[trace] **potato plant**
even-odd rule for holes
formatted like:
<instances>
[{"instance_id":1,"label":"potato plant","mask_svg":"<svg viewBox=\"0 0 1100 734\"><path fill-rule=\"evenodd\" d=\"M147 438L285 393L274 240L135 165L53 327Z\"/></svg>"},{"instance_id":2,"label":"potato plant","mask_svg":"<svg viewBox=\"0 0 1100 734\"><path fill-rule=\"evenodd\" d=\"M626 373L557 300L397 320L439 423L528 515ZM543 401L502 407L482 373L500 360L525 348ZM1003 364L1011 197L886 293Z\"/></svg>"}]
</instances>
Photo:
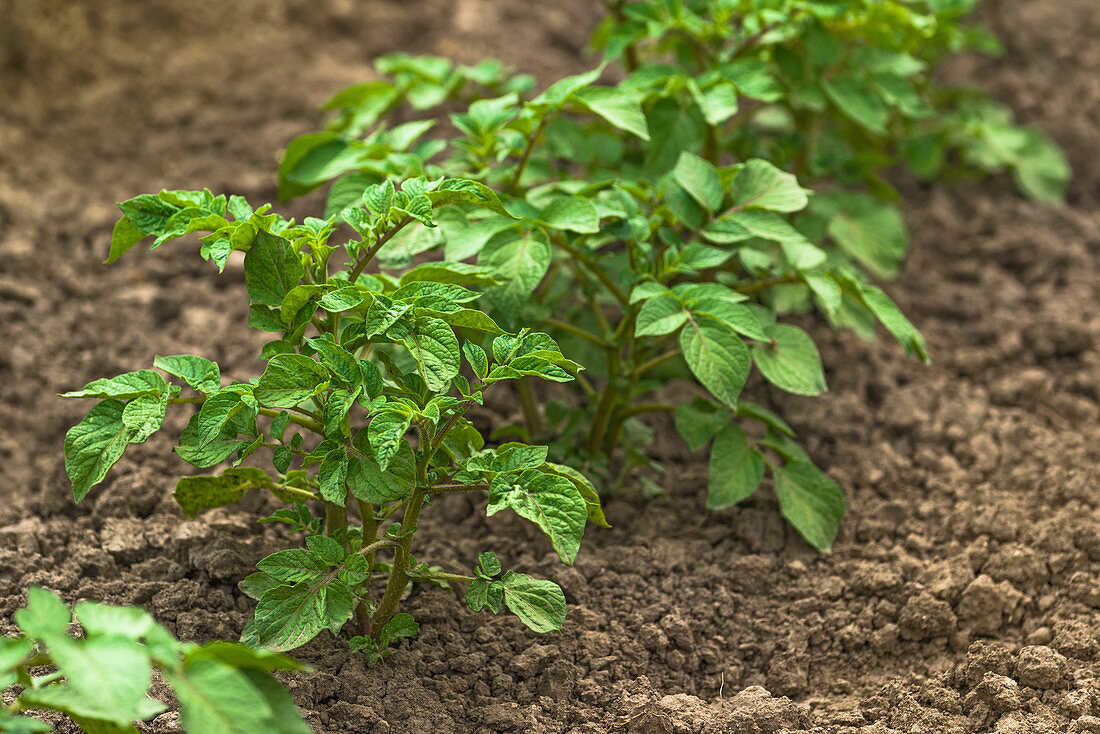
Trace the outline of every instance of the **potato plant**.
<instances>
[{"instance_id":1,"label":"potato plant","mask_svg":"<svg viewBox=\"0 0 1100 734\"><path fill-rule=\"evenodd\" d=\"M271 674L275 671L300 671L306 668L286 656L233 643L214 642L203 645L178 641L141 608L117 607L84 601L74 607L81 635L70 632L74 616L62 600L51 592L34 586L27 591L27 606L14 614L21 635L0 639L0 689L5 690L5 705L0 706L0 731L24 734L55 731L52 725L28 715L32 711L55 711L66 715L84 731L98 733L138 734L134 722L150 720L169 708L149 695L153 671L159 671L180 703L180 725L187 734L308 734L311 730L302 720L290 696Z\"/></svg>"},{"instance_id":2,"label":"potato plant","mask_svg":"<svg viewBox=\"0 0 1100 734\"><path fill-rule=\"evenodd\" d=\"M776 320L779 314L802 307L812 292L829 315L870 332L878 318L914 353L926 357L922 339L883 292L867 282L857 262L837 248L815 244L792 223L791 216L807 207L808 193L794 177L760 158L721 167L689 151L677 139L680 122L659 112L669 99L663 93L597 84L602 68L559 81L528 101L514 93L477 101L450 118L457 134L413 153L410 141L398 150L377 141L417 123L373 131L363 140L348 138L343 124L359 115L355 107L343 111L333 132L294 141L283 162L281 189L306 190L343 171L330 190L327 210L337 217L351 192L373 180L421 171L430 176L460 175L475 178L498 192L502 210L452 210L438 218L438 228L396 237L378 256L397 267L430 250L441 250L445 263L474 261L502 283L486 290L486 301L502 324L537 323L566 339L591 375L578 377L586 407L546 405L554 449L561 460L579 456L611 486L621 483L631 467L650 462L640 447L647 438L637 417L653 411L674 411L692 449L713 442L708 506L725 508L754 493L768 471L773 475L783 514L817 549L829 549L844 511L843 493L796 445L792 429L777 415L740 397L754 362L765 379L786 390L814 396L826 388L817 348L802 329ZM680 374L690 374L711 396L681 407L648 397ZM530 382L518 384L530 438L544 435L543 412ZM609 457L624 442L628 456L614 472ZM369 97L355 99L354 105L372 106ZM435 165L421 155L446 157Z\"/></svg>"},{"instance_id":3,"label":"potato plant","mask_svg":"<svg viewBox=\"0 0 1100 734\"><path fill-rule=\"evenodd\" d=\"M743 501L771 473L784 516L820 551L829 549L844 511L843 492L796 446L794 433L780 417L739 397L753 366L771 384L795 394L818 395L827 387L817 350L807 333L780 318L816 309L834 325L871 338L880 323L912 354L927 361L925 341L872 279L896 276L908 248L906 229L882 170L899 160L926 177L952 170L1012 171L1023 190L1042 201L1060 201L1068 170L1057 149L1037 131L1022 127L980 94L939 87L931 77L940 60L956 51L993 46L987 35L960 24L973 2L855 3L647 0L615 3L593 40L606 54L603 65L531 95L528 82L497 66L472 90L468 72L436 57L382 57L377 65L382 78L341 92L325 106L337 113L326 131L293 140L280 166L280 195L297 196L330 182L327 211L339 212L363 185L409 175L469 177L497 190L506 212L450 210L437 229L402 238L379 256L400 263L434 250L447 262L477 262L506 283L485 293L501 323L539 323L559 337L590 371L577 380L586 406L541 404L529 380L518 383L528 437L550 436L557 457L578 457L613 488L637 465L652 463L643 450L650 437L637 416L668 410L691 449L713 444L707 506L718 509ZM677 406L651 395L687 370L710 396ZM390 127L387 115L401 108L432 111L431 116ZM617 468L610 458L620 445L627 449Z\"/></svg>"},{"instance_id":4,"label":"potato plant","mask_svg":"<svg viewBox=\"0 0 1100 734\"><path fill-rule=\"evenodd\" d=\"M566 602L557 584L502 568L494 553L485 551L470 576L446 571L412 555L421 512L441 493L470 492L488 494L487 515L509 509L540 527L563 562L572 565L587 521L606 524L593 486L574 469L547 460L548 448L512 442L490 448L465 414L494 385L523 378L570 382L582 367L563 356L552 337L524 326L507 332L475 305L483 292L506 287L487 266L430 262L399 272L367 271L388 245L404 232L435 227L435 216L451 206L474 207L509 216L494 192L471 180L414 178L360 188L357 199L334 216L295 223L237 197L216 196L207 191L166 191L122 201L107 262L114 261L142 239L153 238L153 248L192 232L203 232L201 255L223 269L233 251L242 252L251 326L273 335L259 356L268 364L258 379L224 384L218 364L196 355L156 357L154 368L98 380L63 396L100 401L65 437L66 466L77 502L104 477L129 444L142 443L161 428L168 408L196 406L174 449L182 459L202 469L233 461L221 474L180 478L174 495L187 516L237 501L249 490L265 491L288 505L267 519L305 534L305 548L288 548L263 559L241 587L259 603L242 636L246 643L276 651L296 649L327 629L336 635L352 619L359 632L349 643L377 661L390 642L414 633L418 625L398 607L410 583L468 583L466 601L473 611L507 609L537 633L561 630ZM260 450L269 451L274 473L241 463ZM341 222L353 236L338 247L334 236Z\"/></svg>"}]
</instances>

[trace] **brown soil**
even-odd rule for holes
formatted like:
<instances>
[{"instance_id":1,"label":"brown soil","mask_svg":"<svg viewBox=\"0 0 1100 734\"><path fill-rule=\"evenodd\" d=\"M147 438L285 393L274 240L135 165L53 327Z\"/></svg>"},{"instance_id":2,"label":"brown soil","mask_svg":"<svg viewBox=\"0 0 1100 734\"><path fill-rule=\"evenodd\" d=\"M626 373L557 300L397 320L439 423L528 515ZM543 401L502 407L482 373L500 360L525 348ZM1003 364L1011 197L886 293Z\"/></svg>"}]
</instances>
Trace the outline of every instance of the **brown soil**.
<instances>
[{"instance_id":1,"label":"brown soil","mask_svg":"<svg viewBox=\"0 0 1100 734\"><path fill-rule=\"evenodd\" d=\"M563 586L573 606L562 637L535 637L510 618L471 615L445 591L418 589L408 602L423 631L377 669L327 635L298 652L320 672L288 679L295 697L317 732L630 732L1100 732L1100 508L1097 494L1100 436L1100 215L1096 211L1100 173L1100 6L1093 0L1019 0L1000 13L1011 51L1005 59L959 62L952 77L985 85L1064 145L1076 170L1070 207L1056 212L1020 200L1003 181L957 190L906 188L914 256L892 292L928 337L936 364L922 369L891 346L816 329L833 389L819 400L767 395L790 417L813 455L846 488L851 509L832 557L819 557L785 529L766 493L734 511L703 512L704 456L685 454L664 425L654 449L668 464L666 499L618 498L606 507L614 530L591 530L575 569L563 568L526 527L453 496L438 503L419 536L422 557L466 567L484 547ZM61 462L62 435L84 408L53 397L92 378L147 366L155 353L197 352L219 360L235 378L255 375L256 340L245 331L239 267L218 278L186 245L131 256L112 269L101 266L117 199L155 189L205 187L272 199L276 152L294 135L317 125L315 105L341 86L367 77L373 56L394 49L474 58L497 55L547 80L585 66L581 43L599 11L593 2L326 0L72 3L38 0L0 9L0 443L3 476L0 539L0 603L5 629L29 584L43 584L69 597L144 604L175 633L194 640L237 636L251 605L234 586L279 539L248 504L185 522L168 495L185 465L172 457L166 436L135 448L81 507L73 508ZM178 731L171 712L147 727L150 732Z\"/></svg>"}]
</instances>

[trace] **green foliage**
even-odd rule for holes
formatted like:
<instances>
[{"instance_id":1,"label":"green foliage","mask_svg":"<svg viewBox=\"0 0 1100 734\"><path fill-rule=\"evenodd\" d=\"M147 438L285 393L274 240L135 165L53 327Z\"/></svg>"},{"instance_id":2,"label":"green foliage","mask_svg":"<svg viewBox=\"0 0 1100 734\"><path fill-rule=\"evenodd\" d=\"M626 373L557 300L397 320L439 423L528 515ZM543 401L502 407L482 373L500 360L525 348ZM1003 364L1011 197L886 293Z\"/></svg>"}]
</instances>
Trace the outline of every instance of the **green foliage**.
<instances>
[{"instance_id":1,"label":"green foliage","mask_svg":"<svg viewBox=\"0 0 1100 734\"><path fill-rule=\"evenodd\" d=\"M180 704L182 730L191 734L217 734L267 731L282 734L308 734L310 728L302 721L288 693L271 674L275 671L300 671L306 669L288 657L232 643L216 642L200 645L178 641L142 609L81 602L73 610L83 635L72 635L70 628L75 616L58 596L34 586L27 591L27 606L14 614L22 635L0 639L0 678L7 703L0 711L0 732L50 732L54 727L25 715L27 711L48 710L63 713L86 732L137 732L133 722L150 720L168 708L164 703L149 696L153 670L158 670L170 684ZM7 690L17 686L19 690L8 695Z\"/></svg>"},{"instance_id":2,"label":"green foliage","mask_svg":"<svg viewBox=\"0 0 1100 734\"><path fill-rule=\"evenodd\" d=\"M515 298L518 275L529 259L526 245L501 244L498 259L487 264L435 263L409 266L446 217L453 222L474 210L510 223L514 219L491 189L471 179L419 177L360 186L350 205L324 218L294 223L238 198L179 191L142 196L121 205L125 222L112 246L112 258L134 244L131 224L157 245L189 232L201 233L201 254L221 268L232 250L243 251L250 325L273 335L260 354L267 367L255 380L223 385L219 365L198 356L156 357L153 369L98 380L63 396L100 400L66 438L66 464L77 502L104 477L129 444L145 441L163 425L167 407L198 405L175 447L181 458L203 469L231 460L219 474L181 477L174 494L187 517L235 502L251 491L267 492L289 505L268 519L305 533L305 548L288 548L263 559L241 586L258 604L241 638L256 648L279 651L296 649L326 630L337 636L353 620L360 633L350 643L372 662L382 661L390 643L416 633L416 623L396 610L410 582L477 581L416 560L411 553L419 516L434 494L478 491L489 495L488 515L509 509L544 531L563 563L573 564L587 522L607 525L592 484L573 470L547 461L548 447L510 443L492 449L464 415L494 384L535 377L570 383L582 366L564 357L553 337L529 328L503 326L475 305L478 300ZM564 597L555 584L508 571L500 581L506 607L536 632L559 631L564 621ZM543 213L561 225L581 228L596 217L592 201L581 198ZM259 450L270 450L274 472L240 464ZM337 246L334 235L343 224L354 235ZM196 715L213 722L220 712L199 707Z\"/></svg>"},{"instance_id":3,"label":"green foliage","mask_svg":"<svg viewBox=\"0 0 1100 734\"><path fill-rule=\"evenodd\" d=\"M281 193L294 196L293 182L308 177L313 187L329 179L328 212L368 198L357 193L365 184L388 187L389 178L414 172L438 181L461 177L475 197L436 217L434 236L408 240L401 257L435 251L448 262L483 268L499 282L487 289L485 303L504 326L540 323L590 370L578 382L587 408L547 409L545 427L531 383L519 381L527 436L550 438L550 456L600 474L611 490L637 465L652 463L634 444L646 431L635 418L652 411L675 411L677 426L693 450L713 443L708 507L724 508L751 495L770 473L784 515L813 546L827 552L843 514L843 495L792 443L794 433L778 416L743 401L742 391L755 374L784 391L813 397L828 389L818 350L806 332L779 319L816 310L836 328L849 328L870 339L878 322L911 354L928 361L922 337L872 279L898 275L909 240L885 170L900 161L920 177L1011 172L1025 192L1045 202L1059 201L1069 172L1058 150L1037 131L1016 126L1010 115L977 92L944 88L934 81L935 68L953 52L997 50L994 39L963 22L974 2L755 0L614 0L592 42L604 55L603 65L532 94L527 80L494 77L495 86L459 100L438 80L427 95L404 90L401 74L378 65L385 79L339 93L328 106L336 112L323 144L373 152L369 160L340 159L339 171L299 165L297 151L322 139L307 135L291 144L280 170ZM444 100L467 105L450 116L455 134L433 133L431 146L393 153L373 143L387 133L387 114L398 109L429 110ZM554 518L503 484L491 492L491 511L508 506L544 527L564 560L570 547L554 529ZM689 407L649 401L649 395L677 377L694 379L706 393ZM619 65L615 86L600 83L607 66ZM436 59L422 60L442 71L452 68ZM406 123L425 129L433 118Z\"/></svg>"}]
</instances>

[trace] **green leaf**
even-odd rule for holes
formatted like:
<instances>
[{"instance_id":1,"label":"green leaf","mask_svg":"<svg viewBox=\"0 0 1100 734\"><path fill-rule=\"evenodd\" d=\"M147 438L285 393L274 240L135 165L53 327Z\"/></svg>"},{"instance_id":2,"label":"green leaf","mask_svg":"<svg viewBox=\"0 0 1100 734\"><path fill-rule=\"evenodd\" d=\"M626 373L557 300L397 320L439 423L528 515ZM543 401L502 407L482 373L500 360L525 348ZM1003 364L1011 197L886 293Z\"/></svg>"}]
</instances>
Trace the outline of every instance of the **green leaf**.
<instances>
[{"instance_id":1,"label":"green leaf","mask_svg":"<svg viewBox=\"0 0 1100 734\"><path fill-rule=\"evenodd\" d=\"M566 465L548 462L541 467L542 471L562 476L572 481L580 493L586 504L588 522L607 528L611 527L606 518L600 500L599 495L592 483L580 472Z\"/></svg>"},{"instance_id":2,"label":"green leaf","mask_svg":"<svg viewBox=\"0 0 1100 734\"><path fill-rule=\"evenodd\" d=\"M489 582L479 578L471 582L465 594L465 600L468 607L474 612L478 612L487 607L494 613L498 613L502 604L504 587L502 581Z\"/></svg>"},{"instance_id":3,"label":"green leaf","mask_svg":"<svg viewBox=\"0 0 1100 734\"><path fill-rule=\"evenodd\" d=\"M415 459L408 441L401 440L397 445L397 450L384 471L371 457L355 457L350 460L348 468L347 481L348 488L355 497L366 502L378 504L403 500L409 497L416 483L415 472Z\"/></svg>"},{"instance_id":4,"label":"green leaf","mask_svg":"<svg viewBox=\"0 0 1100 734\"><path fill-rule=\"evenodd\" d=\"M541 211L540 218L551 227L562 230L585 234L593 234L599 232L599 215L595 205L590 199L577 196L555 198Z\"/></svg>"},{"instance_id":5,"label":"green leaf","mask_svg":"<svg viewBox=\"0 0 1100 734\"><path fill-rule=\"evenodd\" d=\"M181 433L180 440L181 446L185 444L202 447L220 438L230 421L240 412L248 407L239 393L227 389L209 397L202 405L195 417Z\"/></svg>"},{"instance_id":6,"label":"green leaf","mask_svg":"<svg viewBox=\"0 0 1100 734\"><path fill-rule=\"evenodd\" d=\"M136 244L147 236L145 232L138 228L128 216L125 215L114 224L108 258L105 260L105 264L112 264Z\"/></svg>"},{"instance_id":7,"label":"green leaf","mask_svg":"<svg viewBox=\"0 0 1100 734\"><path fill-rule=\"evenodd\" d=\"M803 330L792 325L778 324L768 328L768 334L772 339L771 343L752 346L753 359L763 375L769 382L791 393L813 396L823 393L827 388L819 353L811 337Z\"/></svg>"},{"instance_id":8,"label":"green leaf","mask_svg":"<svg viewBox=\"0 0 1100 734\"><path fill-rule=\"evenodd\" d=\"M905 349L907 353L916 356L927 365L931 361L922 335L904 315L892 300L879 288L866 284L856 284L860 295L860 300L875 316Z\"/></svg>"},{"instance_id":9,"label":"green leaf","mask_svg":"<svg viewBox=\"0 0 1100 734\"><path fill-rule=\"evenodd\" d=\"M304 269L298 256L287 241L280 237L261 230L257 234L251 247L245 257L244 265L246 285L250 300L254 303L272 306L280 306L287 295L299 282L304 276Z\"/></svg>"},{"instance_id":10,"label":"green leaf","mask_svg":"<svg viewBox=\"0 0 1100 734\"><path fill-rule=\"evenodd\" d=\"M840 521L845 513L845 499L839 485L815 466L807 461L791 461L775 472L775 487L782 515L795 527L807 542L822 553L828 553L835 539Z\"/></svg>"},{"instance_id":11,"label":"green leaf","mask_svg":"<svg viewBox=\"0 0 1100 734\"><path fill-rule=\"evenodd\" d=\"M118 637L98 637L79 642L66 637L55 637L48 642L51 660L63 674L67 682L64 686L53 686L25 692L22 697L24 702L35 706L59 710L82 717L107 721L119 726L129 726L132 721L151 718L168 708L163 704L148 697L146 693L151 681L151 667L144 647L134 641Z\"/></svg>"},{"instance_id":12,"label":"green leaf","mask_svg":"<svg viewBox=\"0 0 1100 734\"><path fill-rule=\"evenodd\" d=\"M194 390L201 393L210 393L217 392L221 387L219 366L215 363L201 357L190 355L176 355L167 357L157 356L154 360L154 366L173 376L180 378L190 387Z\"/></svg>"},{"instance_id":13,"label":"green leaf","mask_svg":"<svg viewBox=\"0 0 1100 734\"><path fill-rule=\"evenodd\" d=\"M644 167L647 172L653 175L663 174L674 167L682 151L699 152L706 135L706 124L702 114L694 103L681 104L669 98L662 98L647 113L648 128L651 135L650 145L646 149Z\"/></svg>"},{"instance_id":14,"label":"green leaf","mask_svg":"<svg viewBox=\"0 0 1100 734\"><path fill-rule=\"evenodd\" d=\"M278 171L279 188L278 197L283 201L306 194L324 183L356 167L361 156L361 149L351 147L334 132L305 134L294 139L285 152Z\"/></svg>"},{"instance_id":15,"label":"green leaf","mask_svg":"<svg viewBox=\"0 0 1100 734\"><path fill-rule=\"evenodd\" d=\"M65 636L71 620L71 614L68 607L55 593L37 586L27 588L27 606L15 612L14 618L16 625L30 637L46 641Z\"/></svg>"},{"instance_id":16,"label":"green leaf","mask_svg":"<svg viewBox=\"0 0 1100 734\"><path fill-rule=\"evenodd\" d=\"M765 472L765 462L762 454L748 445L745 433L736 425L727 425L716 437L712 445L709 472L707 508L711 510L719 510L738 504L755 492L762 480Z\"/></svg>"},{"instance_id":17,"label":"green leaf","mask_svg":"<svg viewBox=\"0 0 1100 734\"><path fill-rule=\"evenodd\" d=\"M168 394L164 393L160 397L144 396L136 398L128 402L123 410L122 421L128 431L127 442L131 444L144 442L163 425L168 401Z\"/></svg>"},{"instance_id":18,"label":"green leaf","mask_svg":"<svg viewBox=\"0 0 1100 734\"><path fill-rule=\"evenodd\" d=\"M119 208L132 225L147 235L159 235L163 233L169 220L182 208L162 200L161 196L149 194L143 194L118 204Z\"/></svg>"},{"instance_id":19,"label":"green leaf","mask_svg":"<svg viewBox=\"0 0 1100 734\"><path fill-rule=\"evenodd\" d=\"M529 628L538 633L559 632L565 621L566 611L566 602L565 597L559 586L551 581L532 578L525 574L507 571L502 578L504 605Z\"/></svg>"},{"instance_id":20,"label":"green leaf","mask_svg":"<svg viewBox=\"0 0 1100 734\"><path fill-rule=\"evenodd\" d=\"M362 382L362 371L355 357L340 345L336 344L330 334L325 334L321 336L308 339L307 343L316 350L322 364L327 367L338 378L352 390Z\"/></svg>"},{"instance_id":21,"label":"green leaf","mask_svg":"<svg viewBox=\"0 0 1100 734\"><path fill-rule=\"evenodd\" d=\"M579 104L601 117L615 127L629 132L645 141L650 141L649 127L638 97L613 87L592 86L578 90L574 98Z\"/></svg>"},{"instance_id":22,"label":"green leaf","mask_svg":"<svg viewBox=\"0 0 1100 734\"><path fill-rule=\"evenodd\" d=\"M119 636L138 641L152 632L158 625L152 616L141 607L120 607L88 601L81 601L75 607L75 614L88 637L103 636Z\"/></svg>"},{"instance_id":23,"label":"green leaf","mask_svg":"<svg viewBox=\"0 0 1100 734\"><path fill-rule=\"evenodd\" d=\"M253 619L246 628L241 642L277 651L288 651L304 645L325 629L338 631L352 615L353 598L349 588L329 573L311 581L276 587L263 594L257 606Z\"/></svg>"},{"instance_id":24,"label":"green leaf","mask_svg":"<svg viewBox=\"0 0 1100 734\"><path fill-rule=\"evenodd\" d=\"M331 564L311 551L299 548L280 550L268 556L257 562L257 568L272 579L281 583L294 583L314 580L329 570Z\"/></svg>"},{"instance_id":25,"label":"green leaf","mask_svg":"<svg viewBox=\"0 0 1100 734\"><path fill-rule=\"evenodd\" d=\"M696 402L681 404L677 406L674 412L674 422L677 430L691 451L696 451L705 445L724 427L730 424L730 416L725 410L716 410L706 402L697 400Z\"/></svg>"},{"instance_id":26,"label":"green leaf","mask_svg":"<svg viewBox=\"0 0 1100 734\"><path fill-rule=\"evenodd\" d=\"M487 356L482 348L472 342L467 341L462 344L463 351L474 373L479 379L484 380L488 373L488 360Z\"/></svg>"},{"instance_id":27,"label":"green leaf","mask_svg":"<svg viewBox=\"0 0 1100 734\"><path fill-rule=\"evenodd\" d=\"M829 219L828 233L842 249L868 267L875 275L885 278L891 278L897 275L909 245L907 232L901 215L897 208L889 204L867 196L836 191L815 197L813 211Z\"/></svg>"},{"instance_id":28,"label":"green leaf","mask_svg":"<svg viewBox=\"0 0 1100 734\"><path fill-rule=\"evenodd\" d=\"M441 319L419 315L410 325L403 321L395 323L387 332L388 337L403 344L417 363L420 375L429 389L435 392L445 391L460 371L461 353L458 340L451 326Z\"/></svg>"},{"instance_id":29,"label":"green leaf","mask_svg":"<svg viewBox=\"0 0 1100 734\"><path fill-rule=\"evenodd\" d=\"M131 431L122 421L125 405L122 401L110 399L98 404L75 426L68 430L64 443L65 469L71 481L75 502L79 503L91 488L102 481L109 470L123 455Z\"/></svg>"},{"instance_id":30,"label":"green leaf","mask_svg":"<svg viewBox=\"0 0 1100 734\"><path fill-rule=\"evenodd\" d=\"M690 369L703 386L722 402L732 407L736 407L738 396L746 381L751 367L751 357L749 349L731 327L719 319L701 314L693 319L680 333L681 350Z\"/></svg>"},{"instance_id":31,"label":"green leaf","mask_svg":"<svg viewBox=\"0 0 1100 734\"><path fill-rule=\"evenodd\" d=\"M128 399L146 396L159 397L168 385L160 374L152 370L141 370L135 372L125 373L112 378L102 378L93 381L80 390L60 394L65 398L107 398Z\"/></svg>"},{"instance_id":32,"label":"green leaf","mask_svg":"<svg viewBox=\"0 0 1100 734\"><path fill-rule=\"evenodd\" d=\"M343 447L330 451L322 462L319 469L319 484L320 492L325 501L341 506L345 506L347 491L346 481L348 470L348 458Z\"/></svg>"},{"instance_id":33,"label":"green leaf","mask_svg":"<svg viewBox=\"0 0 1100 734\"><path fill-rule=\"evenodd\" d=\"M525 232L506 231L494 236L485 246L478 258L478 264L492 269L493 274L503 285L487 289L486 298L503 313L517 315L548 270L551 260L550 244L541 230L530 230Z\"/></svg>"},{"instance_id":34,"label":"green leaf","mask_svg":"<svg viewBox=\"0 0 1100 734\"><path fill-rule=\"evenodd\" d=\"M548 536L554 549L565 565L572 565L579 548L587 517L587 506L573 482L563 477L531 469L518 474L498 474L493 480L490 487L490 502L485 513L489 516L509 507L517 514L534 523Z\"/></svg>"},{"instance_id":35,"label":"green leaf","mask_svg":"<svg viewBox=\"0 0 1100 734\"><path fill-rule=\"evenodd\" d=\"M822 84L827 95L847 117L874 133L885 136L887 132L886 126L890 115L889 108L880 95L875 92L869 84L850 76L843 76L832 80L823 79Z\"/></svg>"},{"instance_id":36,"label":"green leaf","mask_svg":"<svg viewBox=\"0 0 1100 734\"><path fill-rule=\"evenodd\" d=\"M645 301L638 314L635 326L635 336L658 336L675 332L688 321L689 315L680 299L671 294L657 296Z\"/></svg>"},{"instance_id":37,"label":"green leaf","mask_svg":"<svg viewBox=\"0 0 1100 734\"><path fill-rule=\"evenodd\" d=\"M698 203L710 211L716 211L721 207L723 196L722 182L716 169L710 162L688 151L682 151L673 170L673 175L677 183Z\"/></svg>"},{"instance_id":38,"label":"green leaf","mask_svg":"<svg viewBox=\"0 0 1100 734\"><path fill-rule=\"evenodd\" d=\"M193 518L201 511L228 505L240 500L248 490L269 485L272 481L261 469L249 467L228 468L218 476L200 476L182 477L178 481L173 495L186 517Z\"/></svg>"},{"instance_id":39,"label":"green leaf","mask_svg":"<svg viewBox=\"0 0 1100 734\"><path fill-rule=\"evenodd\" d=\"M272 712L265 731L275 734L313 734L313 730L302 720L301 715L289 693L277 679L262 670L247 667L241 671L251 684L263 697ZM244 650L249 649L239 645L235 648Z\"/></svg>"},{"instance_id":40,"label":"green leaf","mask_svg":"<svg viewBox=\"0 0 1100 734\"><path fill-rule=\"evenodd\" d=\"M392 411L383 411L374 414L368 427L368 440L374 458L381 470L385 471L389 466L391 461L398 452L399 445L404 442L404 437L411 424L411 416L405 413L400 413Z\"/></svg>"},{"instance_id":41,"label":"green leaf","mask_svg":"<svg viewBox=\"0 0 1100 734\"><path fill-rule=\"evenodd\" d=\"M273 357L268 363L267 368L256 384L254 391L255 398L262 405L279 408L291 408L312 397L324 388L328 382L328 372L324 367L311 358L297 354L283 354Z\"/></svg>"},{"instance_id":42,"label":"green leaf","mask_svg":"<svg viewBox=\"0 0 1100 734\"><path fill-rule=\"evenodd\" d=\"M409 613L397 613L391 619L383 628L380 635L382 645L387 646L395 640L414 636L419 629L419 625Z\"/></svg>"},{"instance_id":43,"label":"green leaf","mask_svg":"<svg viewBox=\"0 0 1100 734\"><path fill-rule=\"evenodd\" d=\"M798 183L796 177L777 168L769 162L759 159L752 159L745 163L735 176L732 183L732 191L734 203L744 209L754 208L780 212L794 212L805 208L808 202L806 192Z\"/></svg>"},{"instance_id":44,"label":"green leaf","mask_svg":"<svg viewBox=\"0 0 1100 734\"><path fill-rule=\"evenodd\" d=\"M196 660L179 673L165 670L164 674L180 702L180 716L182 727L190 734L248 734L264 731L273 731L272 725L273 713L265 698L242 672L218 660L206 658Z\"/></svg>"}]
</instances>

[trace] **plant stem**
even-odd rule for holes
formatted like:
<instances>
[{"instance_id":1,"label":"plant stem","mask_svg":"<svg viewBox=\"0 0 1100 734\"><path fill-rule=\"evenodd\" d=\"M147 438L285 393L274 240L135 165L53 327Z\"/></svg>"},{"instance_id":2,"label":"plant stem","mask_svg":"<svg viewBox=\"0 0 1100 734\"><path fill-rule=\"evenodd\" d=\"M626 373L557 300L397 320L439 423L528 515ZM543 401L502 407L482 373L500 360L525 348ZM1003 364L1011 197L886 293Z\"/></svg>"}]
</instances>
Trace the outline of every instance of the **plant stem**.
<instances>
[{"instance_id":1,"label":"plant stem","mask_svg":"<svg viewBox=\"0 0 1100 734\"><path fill-rule=\"evenodd\" d=\"M557 329L571 334L587 341L601 348L606 348L609 346L608 342L600 337L571 324L555 319L538 319L538 323L542 324L548 327Z\"/></svg>"},{"instance_id":2,"label":"plant stem","mask_svg":"<svg viewBox=\"0 0 1100 734\"><path fill-rule=\"evenodd\" d=\"M526 376L515 381L514 385L520 400L524 418L524 422L528 435L528 439L533 441L543 433L542 417L539 403L531 377Z\"/></svg>"},{"instance_id":3,"label":"plant stem","mask_svg":"<svg viewBox=\"0 0 1100 734\"><path fill-rule=\"evenodd\" d=\"M380 632L394 614L410 578L407 572L410 557L411 531L416 527L426 494L424 490L418 487L414 492L406 508L401 527L402 536L396 546L391 574L381 601L368 622L366 629L362 629L363 633L378 641Z\"/></svg>"},{"instance_id":4,"label":"plant stem","mask_svg":"<svg viewBox=\"0 0 1100 734\"><path fill-rule=\"evenodd\" d=\"M639 377L667 362L677 358L682 355L681 350L677 349L648 360L639 365L633 370L632 377Z\"/></svg>"},{"instance_id":5,"label":"plant stem","mask_svg":"<svg viewBox=\"0 0 1100 734\"><path fill-rule=\"evenodd\" d=\"M380 237L378 241L367 250L349 273L348 278L349 282L354 284L365 268L368 263L372 260L380 249L394 236L412 221L412 217L406 216L393 227Z\"/></svg>"},{"instance_id":6,"label":"plant stem","mask_svg":"<svg viewBox=\"0 0 1100 734\"><path fill-rule=\"evenodd\" d=\"M430 493L466 492L479 491L486 491L490 488L486 483L467 484L451 483L435 484L429 489Z\"/></svg>"},{"instance_id":7,"label":"plant stem","mask_svg":"<svg viewBox=\"0 0 1100 734\"><path fill-rule=\"evenodd\" d=\"M319 435L324 435L324 429L320 422L311 419L296 415L290 413L290 422L308 429ZM277 417L281 411L267 408L258 408L259 414L271 417Z\"/></svg>"},{"instance_id":8,"label":"plant stem","mask_svg":"<svg viewBox=\"0 0 1100 734\"><path fill-rule=\"evenodd\" d=\"M750 294L760 290L779 285L792 284L801 283L801 278L796 274L777 277L766 278L740 286L737 286L733 289L743 294Z\"/></svg>"},{"instance_id":9,"label":"plant stem","mask_svg":"<svg viewBox=\"0 0 1100 734\"><path fill-rule=\"evenodd\" d=\"M524 151L515 171L513 178L509 187L509 193L513 194L517 191L523 173L527 165L534 148L542 132L554 115L543 116L543 118L529 136Z\"/></svg>"},{"instance_id":10,"label":"plant stem","mask_svg":"<svg viewBox=\"0 0 1100 734\"><path fill-rule=\"evenodd\" d=\"M623 306L627 306L629 302L628 297L601 266L589 255L560 238L554 238L554 243L586 267L611 293L616 300Z\"/></svg>"},{"instance_id":11,"label":"plant stem","mask_svg":"<svg viewBox=\"0 0 1100 734\"><path fill-rule=\"evenodd\" d=\"M320 421L292 414L290 416L290 422L306 428L322 436L324 431ZM208 399L205 397L191 397L187 398L169 398L168 405L191 404L199 404L203 403ZM277 417L281 411L268 408L259 408L257 413L270 417ZM294 408L293 410L315 418L319 418L316 414L303 409Z\"/></svg>"},{"instance_id":12,"label":"plant stem","mask_svg":"<svg viewBox=\"0 0 1100 734\"><path fill-rule=\"evenodd\" d=\"M335 532L347 526L348 522L347 508L325 500L325 535L332 537Z\"/></svg>"}]
</instances>

